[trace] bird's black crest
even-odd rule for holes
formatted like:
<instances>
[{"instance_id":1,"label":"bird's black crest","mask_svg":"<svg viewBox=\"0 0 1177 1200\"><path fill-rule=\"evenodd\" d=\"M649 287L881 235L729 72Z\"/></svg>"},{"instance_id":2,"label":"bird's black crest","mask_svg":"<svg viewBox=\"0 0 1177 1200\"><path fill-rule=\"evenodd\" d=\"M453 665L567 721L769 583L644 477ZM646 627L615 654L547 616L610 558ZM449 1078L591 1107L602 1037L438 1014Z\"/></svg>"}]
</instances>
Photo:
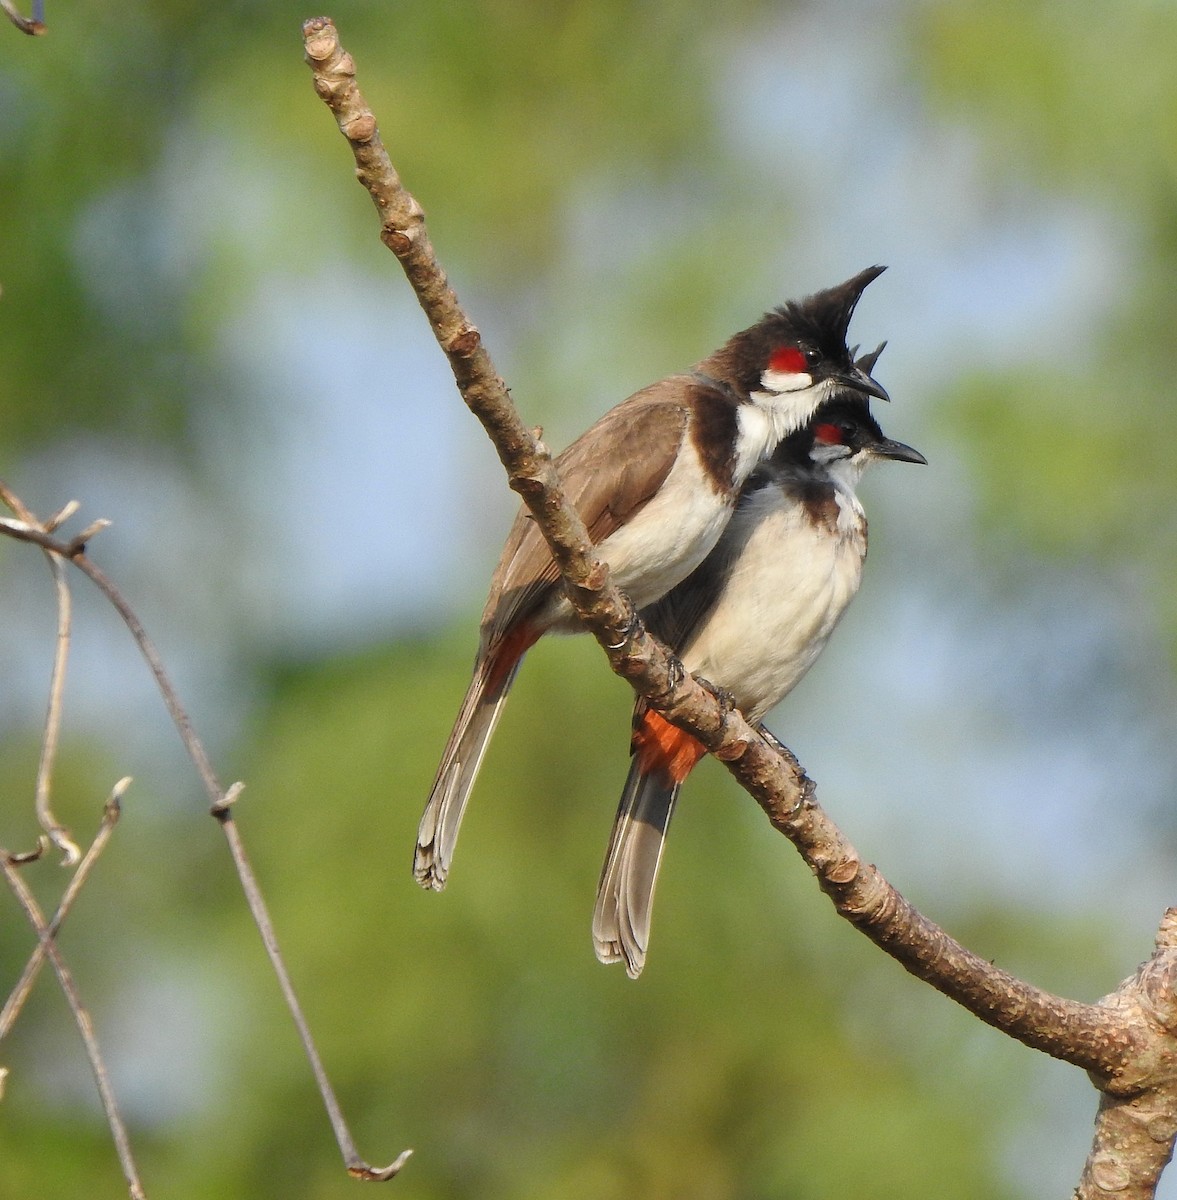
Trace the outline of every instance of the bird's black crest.
<instances>
[{"instance_id":1,"label":"bird's black crest","mask_svg":"<svg viewBox=\"0 0 1177 1200\"><path fill-rule=\"evenodd\" d=\"M888 344L885 339L873 351L857 356L857 346L850 354L858 367L868 375L873 376L873 371L881 354Z\"/></svg>"},{"instance_id":2,"label":"bird's black crest","mask_svg":"<svg viewBox=\"0 0 1177 1200\"><path fill-rule=\"evenodd\" d=\"M736 334L716 352L696 366L702 373L727 382L746 393L758 387L773 350L781 345L801 343L811 345L822 353L828 366L848 368L853 360L846 342L849 323L864 288L886 268L873 265L845 282L800 300L790 301L766 314L757 324Z\"/></svg>"},{"instance_id":3,"label":"bird's black crest","mask_svg":"<svg viewBox=\"0 0 1177 1200\"><path fill-rule=\"evenodd\" d=\"M865 269L839 285L817 292L799 301L790 301L774 310L774 314L800 336L807 337L828 353L845 346L850 320L865 288L887 268L876 265Z\"/></svg>"}]
</instances>

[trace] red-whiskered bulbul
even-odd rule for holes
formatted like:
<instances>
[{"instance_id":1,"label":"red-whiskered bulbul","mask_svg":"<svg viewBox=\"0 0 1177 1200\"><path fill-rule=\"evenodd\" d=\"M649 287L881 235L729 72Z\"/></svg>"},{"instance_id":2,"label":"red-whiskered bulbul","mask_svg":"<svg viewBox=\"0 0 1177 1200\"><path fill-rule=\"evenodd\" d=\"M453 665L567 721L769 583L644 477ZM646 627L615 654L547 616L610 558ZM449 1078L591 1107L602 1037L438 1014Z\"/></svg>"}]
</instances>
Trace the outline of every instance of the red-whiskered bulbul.
<instances>
[{"instance_id":1,"label":"red-whiskered bulbul","mask_svg":"<svg viewBox=\"0 0 1177 1200\"><path fill-rule=\"evenodd\" d=\"M698 567L723 533L745 480L781 439L804 426L822 403L844 388L887 399L886 393L853 358L846 341L849 322L864 288L885 269L875 265L834 287L774 309L686 373L673 375L638 392L606 414L554 460L566 495L577 509L614 580L638 609L651 605ZM529 512L523 507L514 523L493 576L480 627L480 641L472 679L446 746L420 825L413 870L420 885L440 891L445 885L463 812L486 748L523 655L545 632L576 632L581 626L564 593L555 563Z\"/></svg>"},{"instance_id":2,"label":"red-whiskered bulbul","mask_svg":"<svg viewBox=\"0 0 1177 1200\"><path fill-rule=\"evenodd\" d=\"M887 459L919 463L927 461L911 447L885 438L861 394L844 392L820 409L808 426L784 439L744 485L736 511L714 551L687 579L641 615L648 629L675 651L685 667L727 695L754 725L789 693L814 662L859 586L867 547L867 523L855 486L870 463ZM635 707L631 749L633 759L617 813L598 890L593 922L594 947L601 962L623 961L631 979L641 973L648 945L652 901L668 824L682 783L704 753L703 745L639 701Z\"/></svg>"}]
</instances>

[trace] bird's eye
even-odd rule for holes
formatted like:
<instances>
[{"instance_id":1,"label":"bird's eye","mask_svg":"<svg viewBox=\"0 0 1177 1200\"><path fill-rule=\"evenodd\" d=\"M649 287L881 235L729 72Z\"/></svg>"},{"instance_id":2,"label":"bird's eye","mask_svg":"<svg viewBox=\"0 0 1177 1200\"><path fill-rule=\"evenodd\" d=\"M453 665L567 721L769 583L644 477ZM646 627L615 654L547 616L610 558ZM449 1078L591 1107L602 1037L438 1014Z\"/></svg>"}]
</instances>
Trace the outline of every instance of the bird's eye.
<instances>
[{"instance_id":1,"label":"bird's eye","mask_svg":"<svg viewBox=\"0 0 1177 1200\"><path fill-rule=\"evenodd\" d=\"M816 365L822 357L821 352L815 348L810 347L802 349L805 361L808 366Z\"/></svg>"}]
</instances>

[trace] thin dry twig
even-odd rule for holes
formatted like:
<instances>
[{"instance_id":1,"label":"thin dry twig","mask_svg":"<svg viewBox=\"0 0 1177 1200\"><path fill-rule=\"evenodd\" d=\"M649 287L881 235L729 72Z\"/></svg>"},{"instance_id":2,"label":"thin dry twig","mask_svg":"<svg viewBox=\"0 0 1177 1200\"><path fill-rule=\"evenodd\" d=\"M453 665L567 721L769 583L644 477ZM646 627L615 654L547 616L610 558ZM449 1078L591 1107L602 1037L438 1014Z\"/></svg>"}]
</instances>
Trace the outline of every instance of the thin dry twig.
<instances>
[{"instance_id":1,"label":"thin dry twig","mask_svg":"<svg viewBox=\"0 0 1177 1200\"><path fill-rule=\"evenodd\" d=\"M78 863L81 851L67 830L55 816L50 805L51 779L59 741L62 716L62 703L71 636L72 606L66 568L59 557L46 553L58 600L58 625L48 704L35 785L35 811L42 828L63 855L63 865L72 866Z\"/></svg>"},{"instance_id":2,"label":"thin dry twig","mask_svg":"<svg viewBox=\"0 0 1177 1200\"><path fill-rule=\"evenodd\" d=\"M130 777L124 777L114 785L104 807L103 816L98 832L73 872L57 909L47 927L47 938L55 938L95 863L108 842L121 813L121 800L131 782ZM9 1034L35 982L45 958L46 948L43 940L36 947L0 1013L0 1043Z\"/></svg>"},{"instance_id":3,"label":"thin dry twig","mask_svg":"<svg viewBox=\"0 0 1177 1200\"><path fill-rule=\"evenodd\" d=\"M1125 1019L1125 1006L1110 999L1093 1006L1057 997L1015 978L964 948L912 907L856 850L816 803L814 786L790 751L705 689L640 625L627 598L610 583L608 567L597 558L579 516L566 501L547 450L523 423L473 324L465 314L438 263L425 228L423 209L403 186L384 148L375 117L356 84L354 60L341 47L334 24L326 17L303 23L304 45L316 92L331 109L355 157L357 180L368 190L381 220L381 239L398 257L452 369L462 398L486 429L508 473L510 486L521 494L550 547L575 611L606 653L615 672L628 679L636 691L722 761L802 855L839 912L906 968L982 1019L1021 1042L1090 1071L1107 1099L1120 1091L1158 1107L1148 1130L1166 1160L1177 1134L1177 1098L1163 1095L1166 1072L1141 1073L1137 1063L1177 1058L1172 1031L1139 1016ZM1103 1176L1120 1188L1130 1179L1133 1199L1150 1195L1156 1181L1150 1163L1121 1155ZM1117 993L1138 996L1142 976L1167 978L1177 962L1177 949L1162 938L1151 961Z\"/></svg>"},{"instance_id":4,"label":"thin dry twig","mask_svg":"<svg viewBox=\"0 0 1177 1200\"><path fill-rule=\"evenodd\" d=\"M378 1181L393 1179L412 1153L405 1149L388 1167L372 1166L360 1156L321 1059L279 949L276 931L230 810L243 785L238 782L226 790L221 787L206 750L177 694L155 645L133 609L110 578L86 555L86 542L109 523L99 520L68 541L58 539L24 518L0 520L0 534L36 544L85 573L121 617L153 675L167 709L210 800L210 811L219 823L226 838L249 907L315 1079L348 1173L359 1179ZM7 502L12 493L0 483L0 498Z\"/></svg>"},{"instance_id":5,"label":"thin dry twig","mask_svg":"<svg viewBox=\"0 0 1177 1200\"><path fill-rule=\"evenodd\" d=\"M318 1087L348 1173L363 1180L382 1181L395 1176L413 1152L407 1148L387 1167L375 1167L365 1161L359 1154L305 1018L279 948L276 932L232 815L231 806L244 785L236 783L226 791L221 788L206 751L182 705L155 646L133 610L110 579L78 547L71 559L99 588L124 621L147 662L182 741L203 782L211 804L210 811L218 821L227 840L239 880Z\"/></svg>"},{"instance_id":6,"label":"thin dry twig","mask_svg":"<svg viewBox=\"0 0 1177 1200\"><path fill-rule=\"evenodd\" d=\"M38 936L40 945L52 964L82 1038L127 1185L132 1200L143 1200L145 1196L131 1150L129 1140L100 1050L90 1014L82 1002L72 975L59 950L37 902L21 877L18 865L21 859L0 847L0 869Z\"/></svg>"},{"instance_id":7,"label":"thin dry twig","mask_svg":"<svg viewBox=\"0 0 1177 1200\"><path fill-rule=\"evenodd\" d=\"M0 0L0 7L8 17L14 26L22 32L31 36L40 36L47 32L47 28L44 18L44 0L33 0L31 17L25 18L10 0Z\"/></svg>"},{"instance_id":8,"label":"thin dry twig","mask_svg":"<svg viewBox=\"0 0 1177 1200\"><path fill-rule=\"evenodd\" d=\"M35 785L35 811L41 827L63 855L63 865L70 867L78 862L81 852L68 830L54 815L50 801L52 773L58 747L62 716L62 703L71 636L72 606L65 565L58 556L45 549L44 554L54 582L58 605L58 626L45 723ZM0 500L13 510L24 524L51 534L75 512L78 506L76 501L71 501L48 521L43 523L4 485L0 482Z\"/></svg>"}]
</instances>

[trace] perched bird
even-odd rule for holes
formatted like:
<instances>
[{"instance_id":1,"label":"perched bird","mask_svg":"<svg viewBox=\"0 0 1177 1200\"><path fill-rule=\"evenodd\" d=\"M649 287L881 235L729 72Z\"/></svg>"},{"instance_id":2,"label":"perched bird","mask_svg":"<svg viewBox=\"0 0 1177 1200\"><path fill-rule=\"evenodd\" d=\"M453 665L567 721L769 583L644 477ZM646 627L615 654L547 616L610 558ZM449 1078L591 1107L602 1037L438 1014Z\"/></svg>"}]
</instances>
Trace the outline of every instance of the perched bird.
<instances>
[{"instance_id":1,"label":"perched bird","mask_svg":"<svg viewBox=\"0 0 1177 1200\"><path fill-rule=\"evenodd\" d=\"M735 514L714 550L689 577L641 614L646 626L676 652L685 667L729 695L754 725L789 693L815 661L860 584L867 547L867 522L855 489L865 469L879 459L926 463L916 449L885 438L860 392L841 391L801 430L786 437L744 485ZM632 762L614 824L599 885L593 921L594 948L601 962L623 961L631 979L640 975L648 946L652 901L667 829L681 785L705 751L702 745L639 700L635 707L631 748Z\"/></svg>"},{"instance_id":2,"label":"perched bird","mask_svg":"<svg viewBox=\"0 0 1177 1200\"><path fill-rule=\"evenodd\" d=\"M885 399L886 393L854 359L846 343L848 324L864 288L885 269L875 265L834 287L776 308L685 373L673 375L643 389L607 413L555 460L563 486L619 586L639 609L652 604L699 566L723 533L745 480L781 439L804 426L822 403L846 388ZM575 632L581 626L564 594L556 565L529 512L524 507L515 520L494 573L483 615L473 676L442 757L420 824L414 862L414 877L423 887L441 890L445 885L461 819L480 764L523 655L545 632Z\"/></svg>"}]
</instances>

